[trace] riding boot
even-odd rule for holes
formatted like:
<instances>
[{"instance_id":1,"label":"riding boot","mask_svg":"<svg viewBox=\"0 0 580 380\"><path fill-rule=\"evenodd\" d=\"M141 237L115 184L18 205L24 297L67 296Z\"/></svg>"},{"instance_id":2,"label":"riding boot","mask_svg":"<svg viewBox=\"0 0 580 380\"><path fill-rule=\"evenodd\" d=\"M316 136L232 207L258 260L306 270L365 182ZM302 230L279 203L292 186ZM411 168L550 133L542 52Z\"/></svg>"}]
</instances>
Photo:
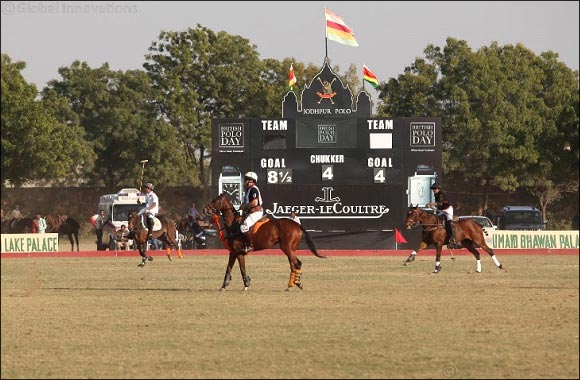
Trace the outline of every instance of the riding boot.
<instances>
[{"instance_id":1,"label":"riding boot","mask_svg":"<svg viewBox=\"0 0 580 380\"><path fill-rule=\"evenodd\" d=\"M454 225L452 221L450 220L446 220L445 226L449 237L449 243L448 245L452 247L455 247L457 244L455 237Z\"/></svg>"},{"instance_id":2,"label":"riding boot","mask_svg":"<svg viewBox=\"0 0 580 380\"><path fill-rule=\"evenodd\" d=\"M148 241L151 237L152 236L153 222L152 218L148 217L147 220L147 226L148 232L147 239Z\"/></svg>"}]
</instances>

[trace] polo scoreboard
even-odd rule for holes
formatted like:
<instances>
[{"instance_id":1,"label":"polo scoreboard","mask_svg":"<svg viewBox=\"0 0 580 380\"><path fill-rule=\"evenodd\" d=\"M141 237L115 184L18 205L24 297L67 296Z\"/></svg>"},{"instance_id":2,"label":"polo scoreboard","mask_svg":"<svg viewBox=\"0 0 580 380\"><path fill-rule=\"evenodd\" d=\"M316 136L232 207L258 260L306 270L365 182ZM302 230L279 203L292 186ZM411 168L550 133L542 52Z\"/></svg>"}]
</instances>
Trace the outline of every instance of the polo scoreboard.
<instances>
[{"instance_id":1,"label":"polo scoreboard","mask_svg":"<svg viewBox=\"0 0 580 380\"><path fill-rule=\"evenodd\" d=\"M293 210L301 220L304 228L332 240L341 235L353 237L355 233L390 231L402 225L410 204L422 206L434 200L430 188L440 175L442 163L441 152L441 122L439 118L411 117L379 118L371 117L370 96L362 90L354 100L350 90L325 62L323 68L303 90L300 105L294 92L288 92L282 102L282 118L212 119L212 191L216 194L225 193L236 206L240 206L244 194L243 175L248 171L256 172L266 212L277 218L288 217ZM323 239L316 242L318 247L325 248Z\"/></svg>"}]
</instances>

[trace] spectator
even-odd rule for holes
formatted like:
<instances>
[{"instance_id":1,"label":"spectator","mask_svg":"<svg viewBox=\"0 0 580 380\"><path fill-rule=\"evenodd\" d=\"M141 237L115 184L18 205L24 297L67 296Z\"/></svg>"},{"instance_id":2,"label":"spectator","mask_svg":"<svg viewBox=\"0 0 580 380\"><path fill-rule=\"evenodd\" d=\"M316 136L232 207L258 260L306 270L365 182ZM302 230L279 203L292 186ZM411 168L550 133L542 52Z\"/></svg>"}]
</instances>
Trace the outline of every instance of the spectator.
<instances>
[{"instance_id":1,"label":"spectator","mask_svg":"<svg viewBox=\"0 0 580 380\"><path fill-rule=\"evenodd\" d=\"M34 216L32 220L32 229L31 233L38 233L39 231L39 226L38 217L36 216Z\"/></svg>"},{"instance_id":2,"label":"spectator","mask_svg":"<svg viewBox=\"0 0 580 380\"><path fill-rule=\"evenodd\" d=\"M37 213L36 218L38 222L38 233L45 233L47 228L47 223L40 213Z\"/></svg>"},{"instance_id":3,"label":"spectator","mask_svg":"<svg viewBox=\"0 0 580 380\"><path fill-rule=\"evenodd\" d=\"M16 205L14 210L11 211L10 217L11 219L10 224L10 228L13 229L15 228L16 222L17 222L23 218L23 216L20 210L18 205Z\"/></svg>"},{"instance_id":4,"label":"spectator","mask_svg":"<svg viewBox=\"0 0 580 380\"><path fill-rule=\"evenodd\" d=\"M103 229L106 222L105 210L101 209L100 209L97 217L95 221L95 223L96 231L95 229L97 239L96 242L98 249L102 246Z\"/></svg>"},{"instance_id":5,"label":"spectator","mask_svg":"<svg viewBox=\"0 0 580 380\"><path fill-rule=\"evenodd\" d=\"M199 213L196 208L196 203L194 202L191 207L187 210L187 215L185 215L189 218L190 217L195 221L197 221L201 219L201 217Z\"/></svg>"},{"instance_id":6,"label":"spectator","mask_svg":"<svg viewBox=\"0 0 580 380\"><path fill-rule=\"evenodd\" d=\"M116 249L119 250L129 250L130 244L128 237L129 233L128 229L127 229L126 225L122 224L119 230L117 230L115 239L116 241Z\"/></svg>"}]
</instances>

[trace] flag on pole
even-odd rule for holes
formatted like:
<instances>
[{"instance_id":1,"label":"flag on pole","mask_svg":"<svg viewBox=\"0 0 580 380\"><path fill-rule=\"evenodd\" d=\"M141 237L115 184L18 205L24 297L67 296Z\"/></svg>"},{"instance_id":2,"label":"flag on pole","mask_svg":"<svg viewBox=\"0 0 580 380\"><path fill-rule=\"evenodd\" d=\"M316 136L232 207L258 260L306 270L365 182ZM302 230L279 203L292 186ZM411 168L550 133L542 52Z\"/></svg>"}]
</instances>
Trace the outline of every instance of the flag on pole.
<instances>
[{"instance_id":1,"label":"flag on pole","mask_svg":"<svg viewBox=\"0 0 580 380\"><path fill-rule=\"evenodd\" d=\"M327 38L336 42L347 45L356 47L359 46L355 38L352 30L346 25L341 17L337 15L327 8L325 8L326 28L326 32Z\"/></svg>"},{"instance_id":2,"label":"flag on pole","mask_svg":"<svg viewBox=\"0 0 580 380\"><path fill-rule=\"evenodd\" d=\"M403 235L399 232L397 228L395 228L395 239L396 243L407 243L407 242Z\"/></svg>"},{"instance_id":3,"label":"flag on pole","mask_svg":"<svg viewBox=\"0 0 580 380\"><path fill-rule=\"evenodd\" d=\"M293 68L293 64L291 64L290 70L288 78L288 82L290 90L293 90L293 86L297 81L294 72Z\"/></svg>"},{"instance_id":4,"label":"flag on pole","mask_svg":"<svg viewBox=\"0 0 580 380\"><path fill-rule=\"evenodd\" d=\"M366 65L363 65L363 79L369 83L375 88L379 87L378 86L378 80L375 74L370 71Z\"/></svg>"}]
</instances>

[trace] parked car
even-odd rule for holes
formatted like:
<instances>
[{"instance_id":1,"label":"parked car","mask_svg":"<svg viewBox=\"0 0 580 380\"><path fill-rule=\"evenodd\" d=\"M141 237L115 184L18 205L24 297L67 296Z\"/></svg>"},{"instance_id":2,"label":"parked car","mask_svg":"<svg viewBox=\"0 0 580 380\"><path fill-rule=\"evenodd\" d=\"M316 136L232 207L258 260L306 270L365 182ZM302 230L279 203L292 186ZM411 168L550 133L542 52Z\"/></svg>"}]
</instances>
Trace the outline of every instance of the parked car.
<instances>
[{"instance_id":1,"label":"parked car","mask_svg":"<svg viewBox=\"0 0 580 380\"><path fill-rule=\"evenodd\" d=\"M489 218L485 216L475 215L471 215L473 216L459 216L458 219L460 220L464 220L468 219L473 221L479 224L484 228L493 229L497 229L497 225L496 227Z\"/></svg>"},{"instance_id":2,"label":"parked car","mask_svg":"<svg viewBox=\"0 0 580 380\"><path fill-rule=\"evenodd\" d=\"M498 229L503 230L545 230L547 221L542 219L542 216L540 210L532 206L505 206L500 211L497 222L498 224Z\"/></svg>"}]
</instances>

